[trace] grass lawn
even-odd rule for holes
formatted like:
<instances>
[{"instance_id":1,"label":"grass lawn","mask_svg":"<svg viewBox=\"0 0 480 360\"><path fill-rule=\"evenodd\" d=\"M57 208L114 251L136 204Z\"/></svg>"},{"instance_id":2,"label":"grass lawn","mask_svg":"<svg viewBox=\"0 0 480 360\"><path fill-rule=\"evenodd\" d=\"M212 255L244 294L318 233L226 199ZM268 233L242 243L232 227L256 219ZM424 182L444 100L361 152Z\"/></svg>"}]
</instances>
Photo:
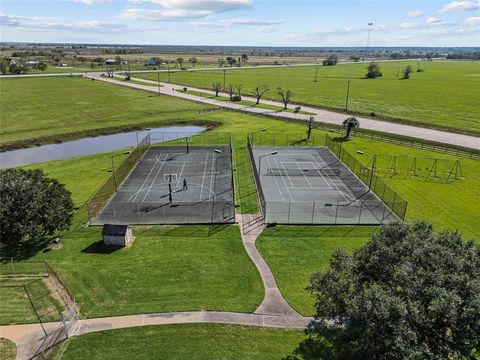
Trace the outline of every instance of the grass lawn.
<instances>
[{"instance_id":1,"label":"grass lawn","mask_svg":"<svg viewBox=\"0 0 480 360\"><path fill-rule=\"evenodd\" d=\"M16 357L16 347L15 343L11 341L4 338L0 338L0 359L7 360L14 360Z\"/></svg>"},{"instance_id":2,"label":"grass lawn","mask_svg":"<svg viewBox=\"0 0 480 360\"><path fill-rule=\"evenodd\" d=\"M58 141L111 132L115 130L186 123L193 124L200 124L197 118L198 110L207 108L207 106L184 100L142 92L87 79L66 77L58 78L42 78L0 79L0 121L2 125L0 131L0 145L19 143L33 144Z\"/></svg>"},{"instance_id":3,"label":"grass lawn","mask_svg":"<svg viewBox=\"0 0 480 360\"><path fill-rule=\"evenodd\" d=\"M269 110L273 110L277 112L284 112L295 113L294 109L288 109L284 110L282 107L265 104L261 102L257 105L255 101L242 100L240 101L233 102L234 104L243 105L249 107L254 107ZM209 99L213 99L226 102L231 102L230 98L223 96L216 96L211 94L198 91L187 90L187 94L198 96ZM303 111L301 110L297 113L308 115L315 115L314 113ZM184 93L184 90L178 90L176 91Z\"/></svg>"},{"instance_id":4,"label":"grass lawn","mask_svg":"<svg viewBox=\"0 0 480 360\"><path fill-rule=\"evenodd\" d=\"M274 329L214 324L183 324L179 325L152 326L114 330L87 334L72 338L60 346L54 358L56 360L67 359L71 360L82 359L178 359L243 359L253 360L282 359L291 354L302 340L306 338L302 331L296 330Z\"/></svg>"},{"instance_id":5,"label":"grass lawn","mask_svg":"<svg viewBox=\"0 0 480 360\"><path fill-rule=\"evenodd\" d=\"M256 245L261 254L265 259L272 270L278 285L287 302L300 313L306 316L312 316L314 311L314 298L305 288L309 285L310 277L313 272L327 269L331 255L336 249L341 248L350 252L363 245L369 239L371 234L376 231L377 227L367 226L356 227L352 226L277 226L272 228L266 228L257 240Z\"/></svg>"},{"instance_id":6,"label":"grass lawn","mask_svg":"<svg viewBox=\"0 0 480 360\"><path fill-rule=\"evenodd\" d=\"M36 312L42 321L57 321L61 320L62 306L52 295L45 282L40 278L25 278L23 279L1 279L0 282L0 317L0 324L36 323L38 320ZM30 304L29 296L33 305Z\"/></svg>"},{"instance_id":7,"label":"grass lawn","mask_svg":"<svg viewBox=\"0 0 480 360\"><path fill-rule=\"evenodd\" d=\"M432 127L440 127L457 131L480 135L480 111L476 101L480 96L478 81L480 74L480 62L448 61L420 62L420 66L425 72L413 72L410 80L397 80L397 70L409 65L417 70L417 62L413 61L380 63L383 77L372 80L364 79L367 64L342 64L330 67L318 66L318 81L314 82L316 66L258 69L226 70L226 84L243 84L243 94L250 94L253 88L262 84L267 85L271 90L265 94L266 98L280 100L276 92L277 87L289 88L294 92L293 103L307 104L324 108L343 110L345 106L345 99L347 80L351 80L350 84L349 111L369 115L373 113L380 117ZM197 87L210 88L212 83L218 81L223 83L224 72L220 70L195 72L177 72L171 75L171 82ZM157 74L143 73L134 76L156 80ZM160 74L160 80L167 81L167 74Z\"/></svg>"}]
</instances>

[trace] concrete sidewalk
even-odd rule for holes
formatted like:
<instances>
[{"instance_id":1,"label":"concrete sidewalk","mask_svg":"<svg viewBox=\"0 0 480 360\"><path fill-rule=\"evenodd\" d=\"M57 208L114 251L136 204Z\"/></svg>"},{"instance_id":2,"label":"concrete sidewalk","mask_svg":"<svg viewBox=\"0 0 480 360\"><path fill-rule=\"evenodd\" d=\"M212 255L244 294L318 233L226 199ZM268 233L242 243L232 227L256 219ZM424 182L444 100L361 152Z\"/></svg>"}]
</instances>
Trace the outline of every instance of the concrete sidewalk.
<instances>
[{"instance_id":1,"label":"concrete sidewalk","mask_svg":"<svg viewBox=\"0 0 480 360\"><path fill-rule=\"evenodd\" d=\"M480 150L480 138L471 136L431 129L376 120L364 117L358 117L362 128L432 141L459 146L467 147ZM307 120L311 115L289 113L263 109L250 106L240 105L235 103L206 98L189 94L176 90L181 90L186 86L182 85L159 82L162 86L160 93L225 108L244 111L254 114L270 115L283 118ZM115 78L100 77L100 73L87 74L87 77L114 84L151 92L158 93L157 82L138 78L132 78L132 80L143 81L145 85L116 80ZM329 124L341 125L342 123L349 115L321 109L305 106L301 106L302 111L313 113L316 121ZM261 100L261 103L275 106L283 108L283 104L275 101L267 100ZM213 91L187 86L189 90L210 94L214 94ZM247 96L243 96L243 100L256 101L256 99ZM292 109L299 105L291 104L287 108ZM222 96L228 96L224 93L221 93Z\"/></svg>"}]
</instances>

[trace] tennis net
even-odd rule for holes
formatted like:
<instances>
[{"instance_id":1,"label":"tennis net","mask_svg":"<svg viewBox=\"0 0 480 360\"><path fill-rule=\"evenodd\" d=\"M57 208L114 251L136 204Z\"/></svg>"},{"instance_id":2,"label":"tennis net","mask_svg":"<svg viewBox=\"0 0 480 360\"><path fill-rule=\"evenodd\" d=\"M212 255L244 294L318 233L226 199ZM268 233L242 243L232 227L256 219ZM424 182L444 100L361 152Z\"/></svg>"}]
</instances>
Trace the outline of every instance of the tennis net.
<instances>
[{"instance_id":1,"label":"tennis net","mask_svg":"<svg viewBox=\"0 0 480 360\"><path fill-rule=\"evenodd\" d=\"M267 175L272 176L289 176L296 177L294 176L302 177L300 176L313 177L330 177L328 176L335 177L340 176L340 169L336 168L315 168L311 169L291 168L268 168L267 171Z\"/></svg>"}]
</instances>

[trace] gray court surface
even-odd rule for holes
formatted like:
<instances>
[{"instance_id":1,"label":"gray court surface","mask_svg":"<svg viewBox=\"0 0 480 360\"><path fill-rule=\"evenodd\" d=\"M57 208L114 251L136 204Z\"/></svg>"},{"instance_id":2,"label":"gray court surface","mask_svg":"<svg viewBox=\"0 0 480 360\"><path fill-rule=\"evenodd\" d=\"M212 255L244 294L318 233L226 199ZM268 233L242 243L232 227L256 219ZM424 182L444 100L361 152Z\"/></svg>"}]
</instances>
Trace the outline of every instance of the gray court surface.
<instances>
[{"instance_id":1,"label":"gray court surface","mask_svg":"<svg viewBox=\"0 0 480 360\"><path fill-rule=\"evenodd\" d=\"M396 216L371 192L365 184L361 181L326 147L253 147L253 154L262 192L265 200L264 209L265 222L269 223L290 224L378 224L397 220Z\"/></svg>"},{"instance_id":2,"label":"gray court surface","mask_svg":"<svg viewBox=\"0 0 480 360\"><path fill-rule=\"evenodd\" d=\"M108 223L131 224L178 224L225 223L234 222L234 201L231 156L229 146L191 146L187 154L185 146L159 146L152 147L147 151L96 218L91 222L95 225ZM172 202L169 195L169 183L171 187ZM187 189L182 185L185 178L187 185Z\"/></svg>"}]
</instances>

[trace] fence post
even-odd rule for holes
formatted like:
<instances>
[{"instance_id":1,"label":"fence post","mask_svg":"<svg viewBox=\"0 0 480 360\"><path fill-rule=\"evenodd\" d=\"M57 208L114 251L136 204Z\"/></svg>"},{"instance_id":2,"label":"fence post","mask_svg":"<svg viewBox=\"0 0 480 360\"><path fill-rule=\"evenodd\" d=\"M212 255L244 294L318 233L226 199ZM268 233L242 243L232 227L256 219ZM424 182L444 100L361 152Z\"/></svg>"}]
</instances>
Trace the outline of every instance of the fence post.
<instances>
[{"instance_id":1,"label":"fence post","mask_svg":"<svg viewBox=\"0 0 480 360\"><path fill-rule=\"evenodd\" d=\"M291 202L289 202L288 205L288 218L287 223L290 224L290 214Z\"/></svg>"},{"instance_id":2,"label":"fence post","mask_svg":"<svg viewBox=\"0 0 480 360\"><path fill-rule=\"evenodd\" d=\"M339 203L337 200L336 210L335 219L335 224L337 224L338 217L338 213Z\"/></svg>"},{"instance_id":3,"label":"fence post","mask_svg":"<svg viewBox=\"0 0 480 360\"><path fill-rule=\"evenodd\" d=\"M361 223L361 219L363 204L363 202L360 202L360 206L361 204L360 209L358 223L359 224Z\"/></svg>"},{"instance_id":4,"label":"fence post","mask_svg":"<svg viewBox=\"0 0 480 360\"><path fill-rule=\"evenodd\" d=\"M315 202L313 202L312 213L311 222L313 225L314 221L315 205Z\"/></svg>"},{"instance_id":5,"label":"fence post","mask_svg":"<svg viewBox=\"0 0 480 360\"><path fill-rule=\"evenodd\" d=\"M16 276L16 273L13 261L13 257L11 257L11 265L14 276Z\"/></svg>"}]
</instances>

